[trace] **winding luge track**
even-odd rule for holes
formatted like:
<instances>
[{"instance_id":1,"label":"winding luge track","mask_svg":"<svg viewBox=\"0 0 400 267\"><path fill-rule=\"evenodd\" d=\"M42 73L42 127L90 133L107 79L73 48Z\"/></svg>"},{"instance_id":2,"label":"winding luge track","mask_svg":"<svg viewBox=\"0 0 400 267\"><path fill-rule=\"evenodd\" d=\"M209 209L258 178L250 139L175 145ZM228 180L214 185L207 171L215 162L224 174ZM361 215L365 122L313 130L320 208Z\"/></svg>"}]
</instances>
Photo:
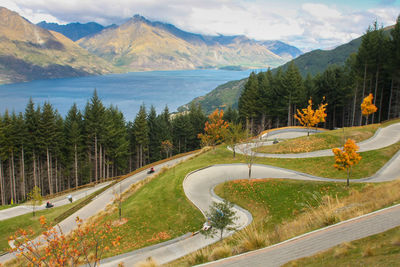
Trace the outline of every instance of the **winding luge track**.
<instances>
[{"instance_id":1,"label":"winding luge track","mask_svg":"<svg viewBox=\"0 0 400 267\"><path fill-rule=\"evenodd\" d=\"M227 181L245 178L248 176L248 169L246 164L223 164L221 165L214 165L189 173L184 180L183 186L185 193L190 201L204 213L212 202L222 200L212 192L215 185ZM205 238L201 235L186 235L173 240L106 259L101 262L101 266L118 266L119 262L124 262L126 266L132 266L136 263L150 257L160 264L169 262L196 250L218 241L218 239ZM293 259L309 255L333 246L337 243L331 242L324 245L317 245L313 250L304 245L299 246L300 252L292 254L293 248L284 244L292 244L291 240L275 245L273 249L282 248L282 251L273 251L272 254L279 256L279 260L270 257L268 253L261 250L211 263L223 266L278 266ZM359 218L328 227L339 231L334 234L335 240L340 243L360 238L358 234L351 237L343 235L347 224L353 225L358 229L365 229L359 232L368 235L384 231L400 224L400 206L396 206L389 209L365 216L362 218L375 218L373 223L366 224L365 219ZM257 164L252 167L252 178L285 178L289 179L344 182L343 180L322 178L286 169ZM362 151L372 150L388 146L400 140L400 122L381 129L371 138L359 144ZM373 176L357 180L352 182L379 182L397 179L400 175L400 150L387 164ZM106 204L111 202L112 198L107 191L91 202L92 206L85 208L91 212L87 215L83 218L88 218L104 208ZM258 156L284 158L285 156L292 158L329 156L330 150L298 154L256 154ZM237 226L241 229L251 223L252 217L247 211L235 206L238 217ZM315 242L316 235L321 241L332 238L326 234L326 229L321 229L321 233L315 232L304 235L294 240L303 240L311 237L311 243ZM147 174L143 172L129 178L131 184L145 178ZM281 131L281 134L288 136L287 131ZM304 131L299 131L295 135L304 134ZM349 233L358 233L353 228ZM74 218L81 215L75 214L70 217ZM225 232L224 237L233 234ZM278 130L274 136L279 137ZM243 154L247 152L239 148ZM373 229L377 224L379 229ZM127 184L123 189L129 188ZM108 197L101 197L108 194ZM250 254L255 252L257 255Z\"/></svg>"},{"instance_id":2,"label":"winding luge track","mask_svg":"<svg viewBox=\"0 0 400 267\"><path fill-rule=\"evenodd\" d=\"M219 197L214 194L213 189L219 183L248 177L248 168L246 164L221 164L206 167L190 173L186 177L183 183L185 193L190 201L204 213L207 211L212 201L222 201ZM179 258L189 253L218 241L218 238L206 239L201 235L190 236L186 235L171 241L142 249L103 260L101 266L116 266L122 261L128 266L132 266L136 263L150 257L160 264L166 263ZM252 169L252 178L282 178L304 180L345 182L344 180L319 177L291 170L271 166L255 164ZM400 123L398 123L378 130L374 136L358 145L365 151L382 148L400 141ZM257 257L250 254L244 258L230 258L208 264L220 264L224 266L258 266L266 266L268 262L273 266L278 266L293 259L287 256L280 257L279 261L269 257ZM394 180L400 177L400 150L387 164L373 176L352 181L353 182L378 182ZM393 214L387 211L384 212L392 215L386 216L381 223L372 222L366 228L359 225L365 225L363 220L355 220L352 224L363 229L362 233L369 235L374 234L377 230L372 228L372 224L378 227L378 232L400 225L400 206L394 208L398 213ZM239 228L243 228L252 222L252 218L249 212L236 206L234 208L239 218L236 223ZM303 130L286 130L273 132L273 137L293 138L307 133ZM297 253L297 258L307 256L305 253L314 253L335 245L333 241L324 246L318 245L313 249L304 249L304 253ZM348 235L342 237L341 232L345 225L344 221L338 228L340 233L335 233L336 241L340 243L360 238L358 234L349 239ZM315 157L324 156L329 156L330 150L311 152ZM277 253L284 255L292 255L292 248L284 247L282 252ZM302 158L306 153L289 155L294 158ZM283 158L284 154L267 154ZM319 236L323 240L330 237L324 234ZM232 232L224 233L224 237L230 236ZM352 228L349 233L359 233ZM381 218L375 214L373 218ZM300 251L304 248L301 243Z\"/></svg>"}]
</instances>

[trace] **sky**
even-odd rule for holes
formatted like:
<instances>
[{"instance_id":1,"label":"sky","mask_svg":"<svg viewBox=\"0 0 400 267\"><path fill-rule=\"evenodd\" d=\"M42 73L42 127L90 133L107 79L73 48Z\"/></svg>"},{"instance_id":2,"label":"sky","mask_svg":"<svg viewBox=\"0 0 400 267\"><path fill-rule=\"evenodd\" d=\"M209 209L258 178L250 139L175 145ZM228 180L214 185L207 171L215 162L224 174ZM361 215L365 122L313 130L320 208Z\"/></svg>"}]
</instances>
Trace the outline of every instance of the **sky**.
<instances>
[{"instance_id":1,"label":"sky","mask_svg":"<svg viewBox=\"0 0 400 267\"><path fill-rule=\"evenodd\" d=\"M330 49L360 36L366 31L367 27L377 20L380 25L385 26L393 25L400 13L400 0L338 0L332 1L294 0L281 0L277 1L263 0L1 0L0 5L17 12L32 22L37 23L41 21L54 22L64 24L72 22L79 22L83 23L94 21L103 25L116 24L121 24L135 14L139 14L151 20L171 23L183 30L197 33L213 35L245 35L256 40L280 40L295 46L306 52L315 49Z\"/></svg>"}]
</instances>

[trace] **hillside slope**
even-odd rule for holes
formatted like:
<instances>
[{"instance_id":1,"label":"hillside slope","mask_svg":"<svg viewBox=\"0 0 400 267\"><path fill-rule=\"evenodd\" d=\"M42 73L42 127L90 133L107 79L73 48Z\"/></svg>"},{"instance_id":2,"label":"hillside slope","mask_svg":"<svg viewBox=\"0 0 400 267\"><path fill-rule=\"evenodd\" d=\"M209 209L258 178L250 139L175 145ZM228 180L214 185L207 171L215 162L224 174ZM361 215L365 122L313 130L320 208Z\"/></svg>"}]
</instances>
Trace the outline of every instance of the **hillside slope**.
<instances>
[{"instance_id":1,"label":"hillside slope","mask_svg":"<svg viewBox=\"0 0 400 267\"><path fill-rule=\"evenodd\" d=\"M361 37L357 38L332 50L316 50L303 54L281 66L280 68L286 69L288 65L292 62L298 67L303 77L304 77L309 73L312 75L323 72L330 64L343 65L350 54L357 52L361 42ZM204 110L211 111L217 107L214 103L218 103L218 107L232 106L235 107L246 82L247 78L237 81L231 81L221 85L216 88L207 95L196 98L192 102L200 103ZM180 107L179 110L185 110L188 104ZM276 68L271 71L275 71L279 68Z\"/></svg>"},{"instance_id":2,"label":"hillside slope","mask_svg":"<svg viewBox=\"0 0 400 267\"><path fill-rule=\"evenodd\" d=\"M67 77L109 73L117 70L113 66L97 56L91 54L66 37L59 33L46 30L39 27L31 23L16 13L4 8L0 7L0 83L6 83L28 81L36 79L43 79Z\"/></svg>"},{"instance_id":3,"label":"hillside slope","mask_svg":"<svg viewBox=\"0 0 400 267\"><path fill-rule=\"evenodd\" d=\"M81 39L77 42L89 51L111 62L128 70L162 70L208 68L217 68L229 66L237 66L251 68L277 67L288 60L273 53L265 46L244 36L204 36L183 31L170 24L149 21L143 17L136 15L118 28L107 29L93 36Z\"/></svg>"}]
</instances>

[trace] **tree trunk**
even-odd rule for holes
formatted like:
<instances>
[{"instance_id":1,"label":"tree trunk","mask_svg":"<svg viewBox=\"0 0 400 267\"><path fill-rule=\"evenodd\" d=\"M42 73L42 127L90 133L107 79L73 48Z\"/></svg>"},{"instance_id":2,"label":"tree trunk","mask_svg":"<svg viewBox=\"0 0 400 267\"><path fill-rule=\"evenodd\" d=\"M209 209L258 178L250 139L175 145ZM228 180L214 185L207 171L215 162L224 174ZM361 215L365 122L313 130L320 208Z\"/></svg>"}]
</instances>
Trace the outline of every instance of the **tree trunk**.
<instances>
[{"instance_id":1,"label":"tree trunk","mask_svg":"<svg viewBox=\"0 0 400 267\"><path fill-rule=\"evenodd\" d=\"M103 147L103 158L102 162L103 170L103 178L106 178L106 151Z\"/></svg>"},{"instance_id":2,"label":"tree trunk","mask_svg":"<svg viewBox=\"0 0 400 267\"><path fill-rule=\"evenodd\" d=\"M377 93L378 82L379 74L379 69L377 66L376 77L375 86L374 95L374 99L373 104L376 105ZM373 113L372 116L372 123L374 123L375 113ZM381 109L381 107L378 108Z\"/></svg>"},{"instance_id":3,"label":"tree trunk","mask_svg":"<svg viewBox=\"0 0 400 267\"><path fill-rule=\"evenodd\" d=\"M383 96L383 88L382 86L381 93L380 103L379 114L378 123L380 123L382 118L382 112Z\"/></svg>"},{"instance_id":4,"label":"tree trunk","mask_svg":"<svg viewBox=\"0 0 400 267\"><path fill-rule=\"evenodd\" d=\"M288 126L291 126L291 94L289 94L289 98L288 109Z\"/></svg>"},{"instance_id":5,"label":"tree trunk","mask_svg":"<svg viewBox=\"0 0 400 267\"><path fill-rule=\"evenodd\" d=\"M46 150L47 160L46 158L47 164L47 175L48 179L49 193L51 196L53 193L52 182L50 172L50 166L49 151L47 146Z\"/></svg>"},{"instance_id":6,"label":"tree trunk","mask_svg":"<svg viewBox=\"0 0 400 267\"><path fill-rule=\"evenodd\" d=\"M365 95L366 85L366 76L367 68L367 64L365 64L364 73L363 83L363 87L362 98L360 99L363 99ZM362 124L362 116L360 116L360 127Z\"/></svg>"},{"instance_id":7,"label":"tree trunk","mask_svg":"<svg viewBox=\"0 0 400 267\"><path fill-rule=\"evenodd\" d=\"M350 168L347 168L347 187L349 187L349 178L350 172Z\"/></svg>"},{"instance_id":8,"label":"tree trunk","mask_svg":"<svg viewBox=\"0 0 400 267\"><path fill-rule=\"evenodd\" d=\"M34 183L34 187L38 186L37 185L37 181L36 170L36 163L35 152L33 152L33 171Z\"/></svg>"},{"instance_id":9,"label":"tree trunk","mask_svg":"<svg viewBox=\"0 0 400 267\"><path fill-rule=\"evenodd\" d=\"M9 168L9 172L10 188L10 204L13 204L14 195L13 194L13 186L12 173L11 156L11 154L9 158L9 162L8 166Z\"/></svg>"},{"instance_id":10,"label":"tree trunk","mask_svg":"<svg viewBox=\"0 0 400 267\"><path fill-rule=\"evenodd\" d=\"M95 134L95 180L96 184L98 180L98 165L97 150L97 134Z\"/></svg>"},{"instance_id":11,"label":"tree trunk","mask_svg":"<svg viewBox=\"0 0 400 267\"><path fill-rule=\"evenodd\" d=\"M24 199L26 198L26 194L25 177L25 173L24 156L24 148L22 145L21 152L21 157L20 161L21 171L21 193Z\"/></svg>"},{"instance_id":12,"label":"tree trunk","mask_svg":"<svg viewBox=\"0 0 400 267\"><path fill-rule=\"evenodd\" d=\"M392 103L393 91L393 85L394 81L392 80L394 80L392 76L391 83L390 96L389 100L388 111L387 120L391 119L390 118L390 115Z\"/></svg>"},{"instance_id":13,"label":"tree trunk","mask_svg":"<svg viewBox=\"0 0 400 267\"><path fill-rule=\"evenodd\" d=\"M74 166L75 182L75 187L77 188L79 186L78 181L78 166L77 149L77 144L75 144L74 147Z\"/></svg>"},{"instance_id":14,"label":"tree trunk","mask_svg":"<svg viewBox=\"0 0 400 267\"><path fill-rule=\"evenodd\" d=\"M355 120L356 108L357 95L358 91L358 81L356 81L356 87L353 99L353 111L352 116L351 127L355 126L354 125Z\"/></svg>"},{"instance_id":15,"label":"tree trunk","mask_svg":"<svg viewBox=\"0 0 400 267\"><path fill-rule=\"evenodd\" d=\"M3 174L3 172L2 161L0 158L0 185L1 197L1 201L2 205L5 205L6 204L5 201L4 183Z\"/></svg>"},{"instance_id":16,"label":"tree trunk","mask_svg":"<svg viewBox=\"0 0 400 267\"><path fill-rule=\"evenodd\" d=\"M15 168L14 155L14 151L12 151L11 163L12 165L12 174L13 186L14 202L16 205L18 197L16 191L17 193L16 186L16 181Z\"/></svg>"},{"instance_id":17,"label":"tree trunk","mask_svg":"<svg viewBox=\"0 0 400 267\"><path fill-rule=\"evenodd\" d=\"M103 162L102 161L103 157L102 156L103 151L102 144L100 144L99 160L99 165L100 177L99 177L100 179L104 178L104 174L102 172L103 168L102 167Z\"/></svg>"},{"instance_id":18,"label":"tree trunk","mask_svg":"<svg viewBox=\"0 0 400 267\"><path fill-rule=\"evenodd\" d=\"M55 191L56 193L59 192L59 188L58 173L58 168L57 170L58 163L57 156L55 159L55 183L56 187Z\"/></svg>"}]
</instances>

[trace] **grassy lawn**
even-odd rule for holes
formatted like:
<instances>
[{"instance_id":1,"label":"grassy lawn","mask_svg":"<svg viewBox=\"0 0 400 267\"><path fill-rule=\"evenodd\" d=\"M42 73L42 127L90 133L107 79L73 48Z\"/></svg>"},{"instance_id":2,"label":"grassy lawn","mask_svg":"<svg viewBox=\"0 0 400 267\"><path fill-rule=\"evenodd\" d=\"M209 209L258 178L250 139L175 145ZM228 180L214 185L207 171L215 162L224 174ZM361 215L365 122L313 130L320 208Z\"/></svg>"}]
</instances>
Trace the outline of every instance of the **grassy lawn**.
<instances>
[{"instance_id":1,"label":"grassy lawn","mask_svg":"<svg viewBox=\"0 0 400 267\"><path fill-rule=\"evenodd\" d=\"M2 205L0 206L0 210L2 210L10 208L15 207L21 204L14 204L12 205Z\"/></svg>"},{"instance_id":2,"label":"grassy lawn","mask_svg":"<svg viewBox=\"0 0 400 267\"><path fill-rule=\"evenodd\" d=\"M39 222L39 216L45 216L48 222L52 222L56 217L60 215L66 211L70 208L78 204L86 198L83 198L79 200L69 204L54 208L36 211L36 215L34 218L32 212L12 218L6 220L0 221L0 253L8 251L9 248L8 243L8 237L16 232L19 228L26 229L31 228L34 232L38 232L41 230ZM45 203L41 204L45 206Z\"/></svg>"},{"instance_id":3,"label":"grassy lawn","mask_svg":"<svg viewBox=\"0 0 400 267\"><path fill-rule=\"evenodd\" d=\"M223 198L235 203L251 212L254 218L255 224L262 223L265 229L272 230L275 226L283 221L292 219L297 215L312 207L316 207L320 205L322 201L322 197L326 195L333 197L337 196L341 198L348 195L349 191L344 183L303 181L280 179L257 179L249 180L239 180L218 185L215 189L216 193ZM364 184L352 184L351 188L358 191L366 185Z\"/></svg>"},{"instance_id":4,"label":"grassy lawn","mask_svg":"<svg viewBox=\"0 0 400 267\"><path fill-rule=\"evenodd\" d=\"M382 233L348 243L344 243L317 255L293 261L285 265L286 267L303 266L383 266L400 266L400 226Z\"/></svg>"},{"instance_id":5,"label":"grassy lawn","mask_svg":"<svg viewBox=\"0 0 400 267\"><path fill-rule=\"evenodd\" d=\"M343 141L350 138L358 142L365 140L373 136L377 129L383 125L377 124L373 124L368 126L356 127L347 127L343 129L328 131L307 136L300 137L292 139L285 140L277 144L266 146L260 147L256 149L257 152L264 153L274 153L278 154L287 153L301 153L333 148L343 146Z\"/></svg>"},{"instance_id":6,"label":"grassy lawn","mask_svg":"<svg viewBox=\"0 0 400 267\"><path fill-rule=\"evenodd\" d=\"M337 170L333 167L334 161L334 156L330 157L310 158L290 159L268 158L258 158L254 161L257 163L270 165L294 170L322 177L344 179L346 178L346 172ZM377 150L369 151L360 153L362 158L358 165L353 166L350 178L361 178L368 177L376 173L400 148L400 141L390 146ZM314 166L320 166L317 168Z\"/></svg>"}]
</instances>

